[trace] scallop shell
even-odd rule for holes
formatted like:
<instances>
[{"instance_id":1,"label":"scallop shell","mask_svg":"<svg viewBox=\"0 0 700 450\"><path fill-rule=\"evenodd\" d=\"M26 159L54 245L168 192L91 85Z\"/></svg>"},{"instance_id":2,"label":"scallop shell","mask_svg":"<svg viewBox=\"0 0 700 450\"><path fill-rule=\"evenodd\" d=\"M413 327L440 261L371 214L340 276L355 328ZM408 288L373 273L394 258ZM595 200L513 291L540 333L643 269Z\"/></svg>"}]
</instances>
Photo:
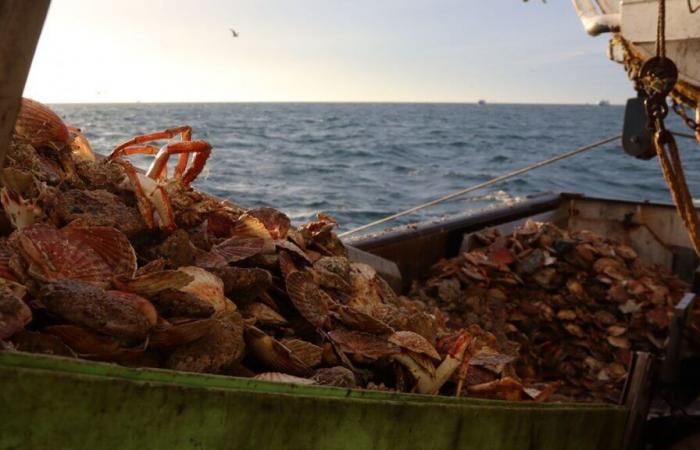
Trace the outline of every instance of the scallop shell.
<instances>
[{"instance_id":1,"label":"scallop shell","mask_svg":"<svg viewBox=\"0 0 700 450\"><path fill-rule=\"evenodd\" d=\"M66 237L85 244L95 251L112 269L114 276L122 276L133 277L137 268L136 254L127 237L123 233L116 229L111 227L91 227L76 225L69 225L60 230Z\"/></svg>"},{"instance_id":2,"label":"scallop shell","mask_svg":"<svg viewBox=\"0 0 700 450\"><path fill-rule=\"evenodd\" d=\"M174 347L186 344L197 340L207 335L212 329L216 322L216 319L202 319L200 320L193 320L177 324L157 325L152 331L149 338L149 345L153 347Z\"/></svg>"},{"instance_id":3,"label":"scallop shell","mask_svg":"<svg viewBox=\"0 0 700 450\"><path fill-rule=\"evenodd\" d=\"M304 251L295 244L287 240L275 240L275 246L279 249L283 249L289 252L308 264L312 263L311 261Z\"/></svg>"},{"instance_id":4,"label":"scallop shell","mask_svg":"<svg viewBox=\"0 0 700 450\"><path fill-rule=\"evenodd\" d=\"M311 275L306 272L298 271L290 274L286 277L286 285L288 294L291 301L302 316L310 323L318 328L322 328L329 322L329 306L333 300L315 284Z\"/></svg>"},{"instance_id":5,"label":"scallop shell","mask_svg":"<svg viewBox=\"0 0 700 450\"><path fill-rule=\"evenodd\" d=\"M280 342L291 351L294 356L310 367L318 366L321 362L323 349L318 346L303 340L294 338L283 338Z\"/></svg>"},{"instance_id":6,"label":"scallop shell","mask_svg":"<svg viewBox=\"0 0 700 450\"><path fill-rule=\"evenodd\" d=\"M10 242L17 241L21 252L28 265L28 273L33 277L46 282L63 279L71 279L90 283L103 287L107 287L113 274L112 269L97 253L79 241L67 238L63 233L49 225L41 224L36 224L16 232L10 238Z\"/></svg>"},{"instance_id":7,"label":"scallop shell","mask_svg":"<svg viewBox=\"0 0 700 450\"><path fill-rule=\"evenodd\" d=\"M319 384L329 386L348 388L353 388L357 387L357 382L354 373L348 368L341 366L336 366L334 367L318 369L311 378Z\"/></svg>"},{"instance_id":8,"label":"scallop shell","mask_svg":"<svg viewBox=\"0 0 700 450\"><path fill-rule=\"evenodd\" d=\"M246 316L254 318L257 323L267 326L281 326L287 324L287 320L281 315L270 307L262 303L255 302L248 305L240 311Z\"/></svg>"},{"instance_id":9,"label":"scallop shell","mask_svg":"<svg viewBox=\"0 0 700 450\"><path fill-rule=\"evenodd\" d=\"M252 268L232 267L228 266L211 270L211 271L221 278L224 284L224 292L229 293L237 299L243 298L248 299L252 299L256 298L266 289L272 285L272 275L267 270L258 268Z\"/></svg>"},{"instance_id":10,"label":"scallop shell","mask_svg":"<svg viewBox=\"0 0 700 450\"><path fill-rule=\"evenodd\" d=\"M426 355L438 361L442 360L435 347L422 336L411 331L398 331L389 336L388 341L413 352Z\"/></svg>"},{"instance_id":11,"label":"scallop shell","mask_svg":"<svg viewBox=\"0 0 700 450\"><path fill-rule=\"evenodd\" d=\"M217 276L201 268L193 266L178 267L178 271L182 272L193 277L193 281L178 290L192 294L199 298L208 302L213 306L216 312L220 312L226 309L226 298L224 294L224 285L222 280Z\"/></svg>"},{"instance_id":12,"label":"scallop shell","mask_svg":"<svg viewBox=\"0 0 700 450\"><path fill-rule=\"evenodd\" d=\"M129 304L143 316L147 320L151 327L156 325L158 317L155 307L146 299L136 294L113 290L111 290L106 293L113 298L117 299L125 304Z\"/></svg>"},{"instance_id":13,"label":"scallop shell","mask_svg":"<svg viewBox=\"0 0 700 450\"><path fill-rule=\"evenodd\" d=\"M348 293L352 292L352 288L346 279L343 278L336 274L323 269L310 269L309 271L318 285L326 288L339 290Z\"/></svg>"},{"instance_id":14,"label":"scallop shell","mask_svg":"<svg viewBox=\"0 0 700 450\"><path fill-rule=\"evenodd\" d=\"M68 325L55 325L44 328L45 332L58 337L69 347L82 357L88 355L92 355L96 359L108 359L113 356L119 351L120 345L119 341L112 337L101 335L89 329L80 326L67 324Z\"/></svg>"},{"instance_id":15,"label":"scallop shell","mask_svg":"<svg viewBox=\"0 0 700 450\"><path fill-rule=\"evenodd\" d=\"M212 247L212 253L222 258L225 263L231 263L238 262L263 252L265 245L265 240L255 237L240 237L234 236ZM197 262L210 263L216 263L216 261L205 260L201 255Z\"/></svg>"},{"instance_id":16,"label":"scallop shell","mask_svg":"<svg viewBox=\"0 0 700 450\"><path fill-rule=\"evenodd\" d=\"M361 356L370 359L377 359L395 354L400 352L400 348L396 345L390 342L384 337L362 332L342 329L337 329L329 332L328 335L340 348L344 352Z\"/></svg>"},{"instance_id":17,"label":"scallop shell","mask_svg":"<svg viewBox=\"0 0 700 450\"><path fill-rule=\"evenodd\" d=\"M278 257L278 261L282 275L286 279L290 274L299 270L293 260L289 253L285 251L280 251Z\"/></svg>"},{"instance_id":18,"label":"scallop shell","mask_svg":"<svg viewBox=\"0 0 700 450\"><path fill-rule=\"evenodd\" d=\"M108 292L88 283L72 280L63 280L44 285L39 292L39 298L41 303L49 312L75 324L81 325L102 333L119 338L143 340L156 321L156 315L154 307L146 300L136 295L114 291Z\"/></svg>"},{"instance_id":19,"label":"scallop shell","mask_svg":"<svg viewBox=\"0 0 700 450\"><path fill-rule=\"evenodd\" d=\"M268 231L273 240L285 240L291 225L290 218L278 210L271 208L265 207L250 210L245 213L248 215L254 217L262 222Z\"/></svg>"},{"instance_id":20,"label":"scallop shell","mask_svg":"<svg viewBox=\"0 0 700 450\"><path fill-rule=\"evenodd\" d=\"M304 377L311 374L311 368L293 354L291 350L275 339L254 326L246 327L245 333L246 341L253 356L261 363L268 368L298 376Z\"/></svg>"},{"instance_id":21,"label":"scallop shell","mask_svg":"<svg viewBox=\"0 0 700 450\"><path fill-rule=\"evenodd\" d=\"M69 143L69 135L68 128L58 115L47 106L31 99L23 98L21 104L14 128L14 134L36 147L42 147L47 146L55 148L63 148Z\"/></svg>"},{"instance_id":22,"label":"scallop shell","mask_svg":"<svg viewBox=\"0 0 700 450\"><path fill-rule=\"evenodd\" d=\"M118 289L126 292L130 292L145 296L153 295L168 289L179 289L185 287L194 280L194 276L179 270L161 270L148 273L133 278L121 277L115 277L114 283Z\"/></svg>"},{"instance_id":23,"label":"scallop shell","mask_svg":"<svg viewBox=\"0 0 700 450\"><path fill-rule=\"evenodd\" d=\"M243 335L244 322L239 313L233 313L216 319L214 324L210 329L211 331L202 338L176 348L171 354L166 363L167 367L172 369L196 372L219 373L223 368L241 360L244 354L245 346Z\"/></svg>"},{"instance_id":24,"label":"scallop shell","mask_svg":"<svg viewBox=\"0 0 700 450\"><path fill-rule=\"evenodd\" d=\"M274 253L275 247L274 240L262 221L250 215L244 214L236 222L231 229L229 235L233 242L241 241L238 247L242 247L246 244L250 247L256 248L262 244L261 253L266 254L270 254Z\"/></svg>"},{"instance_id":25,"label":"scallop shell","mask_svg":"<svg viewBox=\"0 0 700 450\"><path fill-rule=\"evenodd\" d=\"M394 333L394 329L382 321L353 307L342 305L334 305L333 308L337 315L338 320L343 323L346 327L370 333L381 334L387 334Z\"/></svg>"},{"instance_id":26,"label":"scallop shell","mask_svg":"<svg viewBox=\"0 0 700 450\"><path fill-rule=\"evenodd\" d=\"M307 378L303 378L283 373L277 372L265 372L256 375L252 378L257 380L264 381L280 383L287 383L294 384L311 385L316 384L316 381Z\"/></svg>"}]
</instances>

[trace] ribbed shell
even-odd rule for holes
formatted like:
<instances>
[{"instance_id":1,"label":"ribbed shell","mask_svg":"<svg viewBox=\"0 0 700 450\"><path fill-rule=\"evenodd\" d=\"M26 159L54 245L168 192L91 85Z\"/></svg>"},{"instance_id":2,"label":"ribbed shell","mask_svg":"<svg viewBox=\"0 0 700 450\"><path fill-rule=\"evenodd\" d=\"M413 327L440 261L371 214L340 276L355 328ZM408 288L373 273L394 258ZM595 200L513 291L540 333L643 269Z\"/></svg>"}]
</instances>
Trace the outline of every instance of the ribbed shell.
<instances>
[{"instance_id":1,"label":"ribbed shell","mask_svg":"<svg viewBox=\"0 0 700 450\"><path fill-rule=\"evenodd\" d=\"M137 268L137 261L136 254L127 237L121 232L115 228L102 226L94 227L90 227L69 225L61 230L64 235L70 239L81 242L93 249L112 269L114 276L120 276L133 277Z\"/></svg>"},{"instance_id":2,"label":"ribbed shell","mask_svg":"<svg viewBox=\"0 0 700 450\"><path fill-rule=\"evenodd\" d=\"M273 239L278 240L285 240L291 225L289 217L274 208L265 207L263 208L258 208L247 211L247 215L254 217L261 221L264 225Z\"/></svg>"},{"instance_id":3,"label":"ribbed shell","mask_svg":"<svg viewBox=\"0 0 700 450\"><path fill-rule=\"evenodd\" d=\"M23 98L18 116L15 124L14 133L35 147L42 147L47 146L59 148L65 147L69 142L69 133L65 124L59 116L45 105L31 99Z\"/></svg>"},{"instance_id":4,"label":"ribbed shell","mask_svg":"<svg viewBox=\"0 0 700 450\"><path fill-rule=\"evenodd\" d=\"M284 338L280 342L291 351L293 355L310 367L316 367L321 363L323 350L322 348L309 342L300 339L292 338Z\"/></svg>"},{"instance_id":5,"label":"ribbed shell","mask_svg":"<svg viewBox=\"0 0 700 450\"><path fill-rule=\"evenodd\" d=\"M227 263L234 263L256 255L262 252L265 246L265 240L255 237L240 237L234 236L212 247L211 253L221 257ZM202 259L201 263L206 263L210 260ZM215 265L214 261L211 265Z\"/></svg>"},{"instance_id":6,"label":"ribbed shell","mask_svg":"<svg viewBox=\"0 0 700 450\"><path fill-rule=\"evenodd\" d=\"M113 268L96 252L79 240L65 234L51 226L43 224L36 224L17 232L10 239L17 239L23 255L28 263L29 274L38 279L46 282L64 279L83 281L102 287L107 287L113 275Z\"/></svg>"},{"instance_id":7,"label":"ribbed shell","mask_svg":"<svg viewBox=\"0 0 700 450\"><path fill-rule=\"evenodd\" d=\"M149 345L153 347L174 347L186 344L197 340L208 334L216 323L216 319L202 319L189 321L173 325L169 324L165 326L156 326L151 333L149 340Z\"/></svg>"},{"instance_id":8,"label":"ribbed shell","mask_svg":"<svg viewBox=\"0 0 700 450\"><path fill-rule=\"evenodd\" d=\"M394 329L382 321L371 316L355 308L344 305L338 305L333 308L337 314L339 321L343 323L346 327L370 333L381 334L387 334L394 333Z\"/></svg>"},{"instance_id":9,"label":"ribbed shell","mask_svg":"<svg viewBox=\"0 0 700 450\"><path fill-rule=\"evenodd\" d=\"M291 350L275 339L269 336L257 328L253 326L246 328L245 334L246 342L253 356L261 363L268 368L298 376L307 376L311 374L311 368L294 355Z\"/></svg>"},{"instance_id":10,"label":"ribbed shell","mask_svg":"<svg viewBox=\"0 0 700 450\"><path fill-rule=\"evenodd\" d=\"M441 358L437 351L431 343L422 336L412 331L399 331L392 334L389 338L389 342L393 343L401 347L409 350L413 352L426 355L438 361L442 359Z\"/></svg>"},{"instance_id":11,"label":"ribbed shell","mask_svg":"<svg viewBox=\"0 0 700 450\"><path fill-rule=\"evenodd\" d=\"M185 286L180 288L181 291L189 293L211 304L214 308L216 312L224 311L226 307L226 298L224 294L224 288L223 281L217 276L201 268L193 266L178 267L178 271L182 272L193 277L193 280Z\"/></svg>"},{"instance_id":12,"label":"ribbed shell","mask_svg":"<svg viewBox=\"0 0 700 450\"><path fill-rule=\"evenodd\" d=\"M337 329L328 333L329 337L339 346L342 351L354 354L371 359L376 359L391 355L400 352L400 348L394 344L391 343L384 337L362 332L342 329Z\"/></svg>"},{"instance_id":13,"label":"ribbed shell","mask_svg":"<svg viewBox=\"0 0 700 450\"><path fill-rule=\"evenodd\" d=\"M332 301L329 296L322 291L314 282L312 276L308 273L300 271L296 271L289 274L286 278L286 283L287 291L291 301L302 316L310 323L316 327L321 328L327 324L329 319L329 305Z\"/></svg>"}]
</instances>

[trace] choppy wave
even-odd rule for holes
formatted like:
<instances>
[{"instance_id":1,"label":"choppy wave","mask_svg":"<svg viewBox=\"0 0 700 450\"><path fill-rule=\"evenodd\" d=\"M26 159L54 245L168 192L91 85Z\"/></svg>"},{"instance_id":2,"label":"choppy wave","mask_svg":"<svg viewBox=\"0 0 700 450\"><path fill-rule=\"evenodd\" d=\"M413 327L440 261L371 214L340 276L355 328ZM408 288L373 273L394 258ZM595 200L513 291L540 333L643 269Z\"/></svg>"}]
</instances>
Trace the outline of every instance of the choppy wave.
<instances>
[{"instance_id":1,"label":"choppy wave","mask_svg":"<svg viewBox=\"0 0 700 450\"><path fill-rule=\"evenodd\" d=\"M368 222L619 132L623 116L623 107L515 105L401 104L158 104L92 105L54 105L69 123L83 128L96 150L105 153L121 141L135 135L183 124L192 125L194 138L208 139L216 149L197 184L212 193L248 206L274 206L286 211L296 221L308 220L320 209L337 218L345 230ZM491 189L452 201L403 219L404 224L493 205L510 203L529 194L547 191L565 191L636 200L670 201L657 161L639 161L625 155L619 146L612 145L498 184ZM681 142L688 180L693 192L700 193L700 150L692 141ZM671 128L683 128L677 118L671 117ZM149 157L136 157L137 164L148 165Z\"/></svg>"}]
</instances>

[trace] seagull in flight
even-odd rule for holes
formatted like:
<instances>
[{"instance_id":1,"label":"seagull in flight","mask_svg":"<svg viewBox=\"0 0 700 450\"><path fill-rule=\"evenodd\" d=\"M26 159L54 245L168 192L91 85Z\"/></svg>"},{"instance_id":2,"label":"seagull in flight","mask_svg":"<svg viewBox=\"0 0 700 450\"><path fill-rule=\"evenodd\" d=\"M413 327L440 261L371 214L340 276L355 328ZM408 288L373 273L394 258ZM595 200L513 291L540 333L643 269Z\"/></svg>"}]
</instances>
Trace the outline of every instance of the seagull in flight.
<instances>
[{"instance_id":1,"label":"seagull in flight","mask_svg":"<svg viewBox=\"0 0 700 450\"><path fill-rule=\"evenodd\" d=\"M231 31L232 35L232 37L236 38L239 37L239 33L235 30L231 28L228 29Z\"/></svg>"}]
</instances>

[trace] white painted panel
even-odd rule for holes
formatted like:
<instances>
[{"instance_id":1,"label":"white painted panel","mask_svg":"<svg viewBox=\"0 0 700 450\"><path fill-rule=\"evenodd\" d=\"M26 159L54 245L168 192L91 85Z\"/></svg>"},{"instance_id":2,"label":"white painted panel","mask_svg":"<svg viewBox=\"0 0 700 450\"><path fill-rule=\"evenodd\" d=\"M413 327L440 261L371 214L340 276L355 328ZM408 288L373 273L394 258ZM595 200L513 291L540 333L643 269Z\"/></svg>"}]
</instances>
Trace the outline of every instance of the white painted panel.
<instances>
[{"instance_id":1,"label":"white painted panel","mask_svg":"<svg viewBox=\"0 0 700 450\"><path fill-rule=\"evenodd\" d=\"M657 29L658 5L658 0L623 0L621 5L622 33L625 39L634 43L655 42ZM691 14L689 7L688 0L666 0L666 40L676 40L700 39L700 11ZM700 0L690 0L690 7L700 7Z\"/></svg>"}]
</instances>

